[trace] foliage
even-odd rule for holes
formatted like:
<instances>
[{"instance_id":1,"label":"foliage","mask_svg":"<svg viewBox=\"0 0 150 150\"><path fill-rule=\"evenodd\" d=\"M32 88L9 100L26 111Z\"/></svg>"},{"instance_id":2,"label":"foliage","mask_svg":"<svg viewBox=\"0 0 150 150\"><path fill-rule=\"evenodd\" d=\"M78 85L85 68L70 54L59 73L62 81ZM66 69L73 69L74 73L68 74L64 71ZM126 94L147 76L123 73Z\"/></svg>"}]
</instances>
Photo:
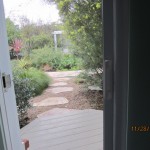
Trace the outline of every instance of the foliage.
<instances>
[{"instance_id":1,"label":"foliage","mask_svg":"<svg viewBox=\"0 0 150 150\"><path fill-rule=\"evenodd\" d=\"M12 20L9 19L11 18L6 18L6 25L7 31L8 41L9 45L12 45L15 39L20 38L20 30L18 26L16 26Z\"/></svg>"},{"instance_id":2,"label":"foliage","mask_svg":"<svg viewBox=\"0 0 150 150\"><path fill-rule=\"evenodd\" d=\"M13 21L11 20L9 19L11 18L7 18L6 21L7 34L9 47L10 57L12 59L19 58L21 57L21 53L20 53L22 46L21 36L19 26L15 25Z\"/></svg>"},{"instance_id":3,"label":"foliage","mask_svg":"<svg viewBox=\"0 0 150 150\"><path fill-rule=\"evenodd\" d=\"M12 45L13 54L12 52L13 56L14 58L16 56L17 59L19 59L19 55L21 51L22 45L22 41L19 39L15 39L12 44L11 47ZM11 53L10 51L10 55L11 57Z\"/></svg>"},{"instance_id":4,"label":"foliage","mask_svg":"<svg viewBox=\"0 0 150 150\"><path fill-rule=\"evenodd\" d=\"M14 84L16 96L16 100L18 109L18 112L20 124L22 124L27 114L27 110L30 106L29 100L30 98L39 94L49 85L50 79L47 75L42 72L41 71L31 67L30 61L26 59L23 59L19 60L13 60L12 63L13 74L14 80Z\"/></svg>"},{"instance_id":5,"label":"foliage","mask_svg":"<svg viewBox=\"0 0 150 150\"><path fill-rule=\"evenodd\" d=\"M13 61L12 64L13 72L14 74L17 73L17 75L20 79L24 79L26 78L31 79L31 84L34 89L34 91L33 95L36 95L41 94L42 91L47 87L48 87L49 83L50 83L50 79L46 74L39 70L35 68L31 67L32 63L30 59L26 58L23 59L19 60L17 60Z\"/></svg>"},{"instance_id":6,"label":"foliage","mask_svg":"<svg viewBox=\"0 0 150 150\"><path fill-rule=\"evenodd\" d=\"M21 23L22 23L21 30L21 35L22 39L24 42L24 51L26 51L26 54L29 55L30 55L32 49L37 49L45 47L45 46L54 47L53 35L52 32L56 30L61 30L58 28L61 28L61 25L53 24L55 23L50 24L46 24L38 23L40 24L36 23L36 24L31 22L26 18L23 17ZM59 40L58 42L58 46L60 44Z\"/></svg>"},{"instance_id":7,"label":"foliage","mask_svg":"<svg viewBox=\"0 0 150 150\"><path fill-rule=\"evenodd\" d=\"M31 60L27 58L29 57L24 57L24 58L18 61L16 60L17 61L12 61L13 63L12 64L14 65L14 69L29 69L31 66Z\"/></svg>"},{"instance_id":8,"label":"foliage","mask_svg":"<svg viewBox=\"0 0 150 150\"><path fill-rule=\"evenodd\" d=\"M41 68L46 65L49 65L52 71L53 70L59 70L68 69L68 70L73 68L77 68L78 65L77 58L76 59L73 55L69 54L65 54L59 49L55 50L51 48L47 47L43 47L45 48L33 50L31 54L31 59L33 67L40 68Z\"/></svg>"},{"instance_id":9,"label":"foliage","mask_svg":"<svg viewBox=\"0 0 150 150\"><path fill-rule=\"evenodd\" d=\"M49 46L53 46L53 38L50 32L51 31L44 31L41 26L37 26L36 24L29 24L21 28L21 32L22 38L24 42L24 48L32 50L33 49L41 48L47 45Z\"/></svg>"},{"instance_id":10,"label":"foliage","mask_svg":"<svg viewBox=\"0 0 150 150\"><path fill-rule=\"evenodd\" d=\"M53 32L56 30L61 30L62 26L61 24L52 23L50 24L35 23L30 22L26 17L22 17L21 20L21 25L22 26L18 27L9 19L10 18L6 19L8 34L8 38L12 40L9 40L11 44L9 44L11 49L10 54L11 58L15 58L19 55L24 56L30 56L31 53L33 49L40 49L45 47L45 46L53 48L54 46L54 41ZM64 35L57 35L57 46L58 48L62 48L64 43ZM19 53L21 49L21 53L19 54ZM20 34L17 34L18 33Z\"/></svg>"},{"instance_id":11,"label":"foliage","mask_svg":"<svg viewBox=\"0 0 150 150\"><path fill-rule=\"evenodd\" d=\"M62 60L60 65L58 69L61 70L65 70L63 69L71 70L69 69L73 70L76 70L81 69L80 62L82 61L74 56L75 55L69 54L63 54Z\"/></svg>"},{"instance_id":12,"label":"foliage","mask_svg":"<svg viewBox=\"0 0 150 150\"><path fill-rule=\"evenodd\" d=\"M48 47L45 47L41 49L36 49L32 51L31 56L32 65L37 68L41 68L45 65L47 64L53 69L59 68L57 67L59 66L61 59L61 54L62 56L61 52L55 51L55 50Z\"/></svg>"},{"instance_id":13,"label":"foliage","mask_svg":"<svg viewBox=\"0 0 150 150\"><path fill-rule=\"evenodd\" d=\"M86 69L95 69L102 67L102 19L101 8L102 8L101 4L101 0L94 0L96 1L88 0L67 0L63 1L59 0L47 0L50 2L55 1L60 11L60 14L64 23L65 29L64 27L65 30L76 47L74 52L77 56L82 58L84 67Z\"/></svg>"},{"instance_id":14,"label":"foliage","mask_svg":"<svg viewBox=\"0 0 150 150\"><path fill-rule=\"evenodd\" d=\"M20 77L24 78L28 78L31 79L31 87L34 87L34 94L37 95L41 94L45 88L47 88L49 84L50 80L48 76L41 71L36 69L36 68L31 67L31 68L26 69L25 73L21 75L23 76Z\"/></svg>"},{"instance_id":15,"label":"foliage","mask_svg":"<svg viewBox=\"0 0 150 150\"><path fill-rule=\"evenodd\" d=\"M52 36L51 36L43 33L38 35L34 35L31 37L32 49L44 48L42 47L46 46L53 46Z\"/></svg>"},{"instance_id":16,"label":"foliage","mask_svg":"<svg viewBox=\"0 0 150 150\"><path fill-rule=\"evenodd\" d=\"M75 82L79 84L82 83L84 83L85 86L88 86L93 85L91 86L95 85L93 86L100 86L98 87L103 88L102 81L102 75L104 74L100 73L99 74L96 72L94 72L90 70L89 69L87 73L87 69L86 71L80 73L76 78Z\"/></svg>"},{"instance_id":17,"label":"foliage","mask_svg":"<svg viewBox=\"0 0 150 150\"><path fill-rule=\"evenodd\" d=\"M18 39L15 39L12 44L12 46L15 52L19 53L21 49L22 45L22 41Z\"/></svg>"},{"instance_id":18,"label":"foliage","mask_svg":"<svg viewBox=\"0 0 150 150\"><path fill-rule=\"evenodd\" d=\"M21 125L23 121L24 123L23 119L24 120L27 114L27 110L30 106L28 99L29 100L33 95L34 97L34 89L31 84L31 80L32 79L26 78L23 79L19 77L19 73L20 75L21 71L18 72L16 71L13 76L14 76L14 84L16 97L16 101L18 110L18 115L20 123Z\"/></svg>"}]
</instances>

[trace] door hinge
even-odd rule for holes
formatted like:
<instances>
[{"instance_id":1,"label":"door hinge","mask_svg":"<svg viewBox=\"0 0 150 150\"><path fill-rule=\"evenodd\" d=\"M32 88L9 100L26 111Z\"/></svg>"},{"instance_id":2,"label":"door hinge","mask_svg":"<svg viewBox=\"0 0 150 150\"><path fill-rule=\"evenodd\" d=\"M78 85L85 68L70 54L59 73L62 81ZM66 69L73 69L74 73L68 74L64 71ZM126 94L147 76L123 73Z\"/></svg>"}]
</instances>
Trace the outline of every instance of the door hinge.
<instances>
[{"instance_id":1,"label":"door hinge","mask_svg":"<svg viewBox=\"0 0 150 150\"><path fill-rule=\"evenodd\" d=\"M2 80L4 92L8 92L7 91L11 86L11 78L10 74L6 75L8 74L2 73Z\"/></svg>"}]
</instances>

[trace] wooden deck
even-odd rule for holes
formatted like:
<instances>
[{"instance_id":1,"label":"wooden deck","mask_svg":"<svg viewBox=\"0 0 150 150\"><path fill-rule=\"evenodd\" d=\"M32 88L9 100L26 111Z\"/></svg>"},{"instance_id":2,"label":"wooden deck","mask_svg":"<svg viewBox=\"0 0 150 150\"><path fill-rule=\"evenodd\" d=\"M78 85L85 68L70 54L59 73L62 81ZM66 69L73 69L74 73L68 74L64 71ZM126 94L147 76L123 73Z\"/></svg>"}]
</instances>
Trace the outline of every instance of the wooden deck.
<instances>
[{"instance_id":1,"label":"wooden deck","mask_svg":"<svg viewBox=\"0 0 150 150\"><path fill-rule=\"evenodd\" d=\"M21 134L22 138L26 138L29 140L30 144L30 150L103 150L103 112L104 111L88 109L90 110L76 110L61 114L47 116L39 118L35 120L23 128L21 130Z\"/></svg>"}]
</instances>

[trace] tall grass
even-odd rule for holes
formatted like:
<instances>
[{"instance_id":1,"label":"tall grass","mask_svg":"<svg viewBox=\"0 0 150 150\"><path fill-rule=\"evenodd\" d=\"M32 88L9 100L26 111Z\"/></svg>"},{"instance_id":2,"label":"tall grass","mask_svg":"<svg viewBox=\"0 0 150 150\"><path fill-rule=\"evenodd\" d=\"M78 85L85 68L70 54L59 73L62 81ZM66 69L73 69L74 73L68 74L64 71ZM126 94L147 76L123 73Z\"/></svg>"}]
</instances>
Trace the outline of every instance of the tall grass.
<instances>
[{"instance_id":1,"label":"tall grass","mask_svg":"<svg viewBox=\"0 0 150 150\"><path fill-rule=\"evenodd\" d=\"M31 67L31 64L29 60L23 59L22 60L18 60L12 61L13 78L16 97L16 101L18 110L18 114L20 123L20 126L23 126L24 122L24 118L25 118L27 114L27 110L30 106L29 99L37 95L41 94L46 87L50 84L51 80L45 73L35 68Z\"/></svg>"}]
</instances>

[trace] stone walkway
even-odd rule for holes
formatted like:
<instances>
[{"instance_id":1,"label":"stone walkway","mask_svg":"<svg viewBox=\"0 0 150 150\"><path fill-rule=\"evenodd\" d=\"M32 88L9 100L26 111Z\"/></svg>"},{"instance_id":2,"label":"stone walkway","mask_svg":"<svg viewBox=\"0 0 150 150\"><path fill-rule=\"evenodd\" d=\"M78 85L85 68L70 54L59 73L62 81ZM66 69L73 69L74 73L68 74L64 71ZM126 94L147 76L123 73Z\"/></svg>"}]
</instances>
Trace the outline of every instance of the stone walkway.
<instances>
[{"instance_id":1,"label":"stone walkway","mask_svg":"<svg viewBox=\"0 0 150 150\"><path fill-rule=\"evenodd\" d=\"M73 87L71 87L67 86L67 82L65 82L76 76L80 74L79 73L82 71L66 71L64 72L47 72L46 74L52 78L55 83L49 86L51 87L47 89L46 92L51 92L55 94L66 92L71 92L73 91ZM39 102L35 102L34 101L33 106L39 107L40 106L48 106L64 104L68 103L68 100L64 97L56 97L58 96L54 97L46 98Z\"/></svg>"},{"instance_id":2,"label":"stone walkway","mask_svg":"<svg viewBox=\"0 0 150 150\"><path fill-rule=\"evenodd\" d=\"M66 78L70 77L68 78L73 77L74 77L78 75L80 75L78 74L82 71L80 70L76 71L69 71L55 72L47 72L47 74L53 78L61 78L65 78L66 81ZM58 79L56 79L56 80L57 80Z\"/></svg>"}]
</instances>

